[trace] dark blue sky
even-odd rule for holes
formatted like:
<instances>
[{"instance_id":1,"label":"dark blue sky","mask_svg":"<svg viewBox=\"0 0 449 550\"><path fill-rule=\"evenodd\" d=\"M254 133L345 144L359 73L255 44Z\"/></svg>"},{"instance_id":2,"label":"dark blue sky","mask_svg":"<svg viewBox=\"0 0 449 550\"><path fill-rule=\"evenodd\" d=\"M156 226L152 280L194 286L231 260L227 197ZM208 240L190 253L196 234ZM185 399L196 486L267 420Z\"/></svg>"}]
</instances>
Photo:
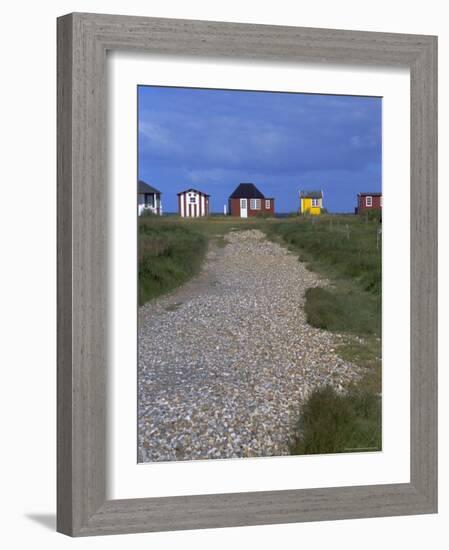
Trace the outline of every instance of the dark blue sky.
<instances>
[{"instance_id":1,"label":"dark blue sky","mask_svg":"<svg viewBox=\"0 0 449 550\"><path fill-rule=\"evenodd\" d=\"M298 191L322 189L324 193L324 205L330 212L352 212L356 203L357 193L361 191L381 191L381 98L265 92L255 92L138 86L138 112L139 178L161 190L164 212L177 211L177 193L192 186L211 195L212 212L221 212L230 194L240 182L253 182L265 196L275 196L277 213L295 211L299 208Z\"/></svg>"}]
</instances>

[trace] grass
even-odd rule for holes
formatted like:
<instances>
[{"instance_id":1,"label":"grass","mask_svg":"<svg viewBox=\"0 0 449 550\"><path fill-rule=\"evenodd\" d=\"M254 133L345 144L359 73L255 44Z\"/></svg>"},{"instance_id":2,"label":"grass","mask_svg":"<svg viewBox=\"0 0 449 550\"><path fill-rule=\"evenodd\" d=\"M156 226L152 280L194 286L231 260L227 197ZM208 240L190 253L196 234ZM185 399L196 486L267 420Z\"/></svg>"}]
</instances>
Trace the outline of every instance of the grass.
<instances>
[{"instance_id":1,"label":"grass","mask_svg":"<svg viewBox=\"0 0 449 550\"><path fill-rule=\"evenodd\" d=\"M189 227L178 224L169 223L150 217L141 217L139 221L139 261L138 265L139 273L139 301L140 305L181 285L198 273L207 248L207 238L202 234Z\"/></svg>"},{"instance_id":2,"label":"grass","mask_svg":"<svg viewBox=\"0 0 449 550\"><path fill-rule=\"evenodd\" d=\"M271 225L268 232L269 236L279 238L300 255L300 258L308 263L311 270L321 272L335 280L349 281L361 289L376 294L380 294L381 288L381 252L377 234L379 225L376 221L365 221L355 216L324 216L319 219L299 218Z\"/></svg>"},{"instance_id":3,"label":"grass","mask_svg":"<svg viewBox=\"0 0 449 550\"><path fill-rule=\"evenodd\" d=\"M300 422L298 427L300 436L291 449L292 454L316 454L378 450L381 445L381 403L379 398L371 392L355 388L346 395L337 394L330 386L325 386L314 391L303 408Z\"/></svg>"},{"instance_id":4,"label":"grass","mask_svg":"<svg viewBox=\"0 0 449 550\"><path fill-rule=\"evenodd\" d=\"M315 327L337 332L347 332L362 335L378 334L380 330L380 300L378 296L372 295L353 287L347 288L341 285L336 288L309 288L306 292L306 299L305 310L309 324Z\"/></svg>"},{"instance_id":5,"label":"grass","mask_svg":"<svg viewBox=\"0 0 449 550\"><path fill-rule=\"evenodd\" d=\"M337 348L338 354L345 360L358 365L364 368L364 375L360 385L366 390L376 395L380 395L382 391L381 347L381 339L377 336L365 337L361 340L356 338L349 338L342 342Z\"/></svg>"},{"instance_id":6,"label":"grass","mask_svg":"<svg viewBox=\"0 0 449 550\"><path fill-rule=\"evenodd\" d=\"M226 243L224 238L225 234L234 229L238 230L251 229L260 226L260 220L246 220L216 215L205 218L183 219L178 216L161 217L153 215L140 216L138 221L139 241L139 304L141 305L154 298L168 292L185 283L199 272L209 241L213 241L217 247L224 247Z\"/></svg>"},{"instance_id":7,"label":"grass","mask_svg":"<svg viewBox=\"0 0 449 550\"><path fill-rule=\"evenodd\" d=\"M142 305L152 299L168 292L183 284L196 275L199 271L207 249L208 242L213 242L218 248L226 246L225 235L232 230L239 230L252 229L260 226L261 220L243 220L226 216L215 215L206 218L186 219L175 216L160 217L154 215L140 216L138 221L139 241L139 304ZM261 223L269 223L264 219Z\"/></svg>"},{"instance_id":8,"label":"grass","mask_svg":"<svg viewBox=\"0 0 449 550\"><path fill-rule=\"evenodd\" d=\"M379 227L378 222L355 216L323 216L318 219L302 218L273 224L265 229L269 237L284 243L304 261L309 269L322 274L331 280L332 284L329 288L315 288L307 290L305 307L308 321L312 326L337 332L346 332L360 336L380 334L381 328L381 244L378 233Z\"/></svg>"},{"instance_id":9,"label":"grass","mask_svg":"<svg viewBox=\"0 0 449 550\"><path fill-rule=\"evenodd\" d=\"M364 368L364 375L357 385L351 385L341 394L331 387L319 388L312 392L302 410L296 440L291 449L292 454L351 452L357 450L381 450L381 444L381 255L378 220L351 216L324 216L319 219L304 218L289 220L267 228L267 234L272 238L285 243L311 270L321 273L331 280L331 286L324 288L311 288L306 291L305 311L308 323L315 327L344 334L344 340L337 348L338 354L344 359Z\"/></svg>"}]
</instances>

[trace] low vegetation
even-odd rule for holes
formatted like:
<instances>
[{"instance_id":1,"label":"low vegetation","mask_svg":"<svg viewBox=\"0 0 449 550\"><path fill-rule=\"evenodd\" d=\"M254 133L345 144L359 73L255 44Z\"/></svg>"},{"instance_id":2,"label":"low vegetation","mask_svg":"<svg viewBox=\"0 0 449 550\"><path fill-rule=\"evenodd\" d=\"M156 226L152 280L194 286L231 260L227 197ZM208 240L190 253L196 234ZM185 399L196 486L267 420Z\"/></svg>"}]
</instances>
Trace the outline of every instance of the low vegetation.
<instances>
[{"instance_id":1,"label":"low vegetation","mask_svg":"<svg viewBox=\"0 0 449 550\"><path fill-rule=\"evenodd\" d=\"M303 217L276 224L270 226L269 236L278 236L293 250L297 252L302 260L307 262L312 270L324 273L335 280L346 281L357 284L358 288L380 295L381 285L381 255L378 223L353 216L323 216L319 218Z\"/></svg>"},{"instance_id":2,"label":"low vegetation","mask_svg":"<svg viewBox=\"0 0 449 550\"><path fill-rule=\"evenodd\" d=\"M323 216L318 219L304 218L271 226L267 234L284 242L313 270L321 273L331 280L331 286L324 288L310 288L306 293L305 311L309 322L312 326L344 334L346 338L337 350L341 357L364 368L365 374L358 384L345 389L344 393L338 393L331 387L319 388L313 391L303 409L297 429L297 438L291 449L293 454L343 452L381 449L381 245L379 221L375 218L342 216Z\"/></svg>"},{"instance_id":3,"label":"low vegetation","mask_svg":"<svg viewBox=\"0 0 449 550\"><path fill-rule=\"evenodd\" d=\"M219 247L225 246L224 235L233 229L248 229L256 227L256 220L242 220L219 215L214 215L207 218L183 219L178 216L167 216L161 217L150 214L139 216L138 223L139 237L138 241L139 255L139 304L141 305L154 298L170 291L183 284L198 273L205 255L209 241L213 241Z\"/></svg>"},{"instance_id":4,"label":"low vegetation","mask_svg":"<svg viewBox=\"0 0 449 550\"><path fill-rule=\"evenodd\" d=\"M185 225L168 223L150 216L139 218L139 261L138 265L139 277L139 304L141 305L151 299L167 292L186 282L198 272L207 248L207 239L204 235Z\"/></svg>"},{"instance_id":5,"label":"low vegetation","mask_svg":"<svg viewBox=\"0 0 449 550\"><path fill-rule=\"evenodd\" d=\"M139 304L141 305L154 298L172 290L186 282L198 273L206 253L208 242L213 241L216 246L224 247L226 243L224 236L231 230L240 230L258 228L263 224L268 224L274 220L243 219L220 215L212 215L206 218L186 219L173 215L162 217L149 214L138 218L139 243Z\"/></svg>"},{"instance_id":6,"label":"low vegetation","mask_svg":"<svg viewBox=\"0 0 449 550\"><path fill-rule=\"evenodd\" d=\"M303 408L299 425L300 436L297 441L292 447L292 454L316 454L378 450L381 446L381 411L379 399L371 392L354 387L345 395L336 393L329 385L318 389L313 392Z\"/></svg>"},{"instance_id":7,"label":"low vegetation","mask_svg":"<svg viewBox=\"0 0 449 550\"><path fill-rule=\"evenodd\" d=\"M315 327L337 332L346 332L363 335L379 334L380 330L380 299L375 295L368 294L356 288L348 288L341 285L336 288L311 288L306 291L306 302L305 309L308 322Z\"/></svg>"}]
</instances>

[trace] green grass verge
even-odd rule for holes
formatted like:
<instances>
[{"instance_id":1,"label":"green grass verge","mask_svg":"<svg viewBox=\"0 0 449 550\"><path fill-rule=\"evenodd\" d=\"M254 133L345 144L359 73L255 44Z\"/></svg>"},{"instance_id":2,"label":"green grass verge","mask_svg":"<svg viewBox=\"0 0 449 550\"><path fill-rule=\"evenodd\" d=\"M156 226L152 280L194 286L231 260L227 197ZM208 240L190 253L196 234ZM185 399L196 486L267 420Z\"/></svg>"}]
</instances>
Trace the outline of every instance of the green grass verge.
<instances>
[{"instance_id":1,"label":"green grass verge","mask_svg":"<svg viewBox=\"0 0 449 550\"><path fill-rule=\"evenodd\" d=\"M138 266L139 272L139 301L140 305L181 285L198 273L207 248L207 237L191 228L180 224L167 223L150 217L139 218L139 262Z\"/></svg>"},{"instance_id":2,"label":"green grass verge","mask_svg":"<svg viewBox=\"0 0 449 550\"><path fill-rule=\"evenodd\" d=\"M381 330L381 243L378 235L379 223L354 216L324 216L318 219L304 218L285 221L264 227L268 236L287 245L311 270L321 273L332 281L332 286L325 288L312 288L307 291L305 308L308 321L312 326L337 332L344 332L359 336L379 335Z\"/></svg>"},{"instance_id":3,"label":"green grass verge","mask_svg":"<svg viewBox=\"0 0 449 550\"><path fill-rule=\"evenodd\" d=\"M380 313L381 303L379 296L370 294L353 287L348 289L340 285L336 288L309 288L306 292L306 299L305 310L309 324L315 327L337 332L348 332L360 335L366 335L379 334L381 319Z\"/></svg>"},{"instance_id":4,"label":"green grass verge","mask_svg":"<svg viewBox=\"0 0 449 550\"><path fill-rule=\"evenodd\" d=\"M365 390L377 395L380 395L382 391L381 346L381 339L377 335L369 337L365 336L362 340L352 337L346 338L336 349L339 356L345 360L361 366L364 370L364 375L359 386Z\"/></svg>"},{"instance_id":5,"label":"green grass verge","mask_svg":"<svg viewBox=\"0 0 449 550\"><path fill-rule=\"evenodd\" d=\"M183 284L198 273L206 251L208 242L213 241L217 247L223 247L227 244L224 237L229 231L258 228L261 223L270 223L270 220L243 220L226 216L211 216L206 218L184 219L177 216L160 217L152 215L140 216L138 221L139 241L139 304L141 305L154 298L172 290Z\"/></svg>"},{"instance_id":6,"label":"green grass verge","mask_svg":"<svg viewBox=\"0 0 449 550\"><path fill-rule=\"evenodd\" d=\"M365 221L355 216L324 216L319 219L301 218L267 226L269 236L279 238L293 250L299 254L300 258L308 263L311 270L323 273L337 282L341 281L353 283L360 289L379 295L381 291L381 257L380 240L378 236L379 224L375 221Z\"/></svg>"},{"instance_id":7,"label":"green grass verge","mask_svg":"<svg viewBox=\"0 0 449 550\"><path fill-rule=\"evenodd\" d=\"M292 454L316 454L369 451L378 450L381 446L381 399L371 392L355 388L346 395L337 394L331 387L327 386L318 389L313 392L303 408L298 428L299 436L291 450Z\"/></svg>"},{"instance_id":8,"label":"green grass verge","mask_svg":"<svg viewBox=\"0 0 449 550\"><path fill-rule=\"evenodd\" d=\"M305 218L283 222L264 228L270 237L285 243L311 270L321 273L332 281L332 286L325 288L311 288L306 291L305 310L308 323L315 327L344 334L345 338L336 350L342 358L364 368L364 375L358 384L345 388L345 393L339 393L329 386L314 390L303 407L297 429L297 438L291 449L292 454L331 453L381 449L381 257L378 221L355 217L324 216L319 219Z\"/></svg>"}]
</instances>

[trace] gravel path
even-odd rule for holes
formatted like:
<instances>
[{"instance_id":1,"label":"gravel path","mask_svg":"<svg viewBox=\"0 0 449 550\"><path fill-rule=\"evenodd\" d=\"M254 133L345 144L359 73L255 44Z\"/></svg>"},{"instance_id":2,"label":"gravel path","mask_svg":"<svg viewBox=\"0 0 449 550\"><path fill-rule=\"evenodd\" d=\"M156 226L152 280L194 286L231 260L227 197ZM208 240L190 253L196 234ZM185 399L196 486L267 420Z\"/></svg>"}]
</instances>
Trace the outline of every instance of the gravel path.
<instances>
[{"instance_id":1,"label":"gravel path","mask_svg":"<svg viewBox=\"0 0 449 550\"><path fill-rule=\"evenodd\" d=\"M305 290L310 287L326 285L326 281L306 269L297 257L279 245L271 242L258 230L230 232L226 237L227 246L210 248L201 275L169 295L148 303L139 309L138 446L139 462L280 455L287 455L301 403L312 388L327 382L339 387L358 377L357 367L342 360L333 350L340 336L308 326L302 309Z\"/></svg>"}]
</instances>

